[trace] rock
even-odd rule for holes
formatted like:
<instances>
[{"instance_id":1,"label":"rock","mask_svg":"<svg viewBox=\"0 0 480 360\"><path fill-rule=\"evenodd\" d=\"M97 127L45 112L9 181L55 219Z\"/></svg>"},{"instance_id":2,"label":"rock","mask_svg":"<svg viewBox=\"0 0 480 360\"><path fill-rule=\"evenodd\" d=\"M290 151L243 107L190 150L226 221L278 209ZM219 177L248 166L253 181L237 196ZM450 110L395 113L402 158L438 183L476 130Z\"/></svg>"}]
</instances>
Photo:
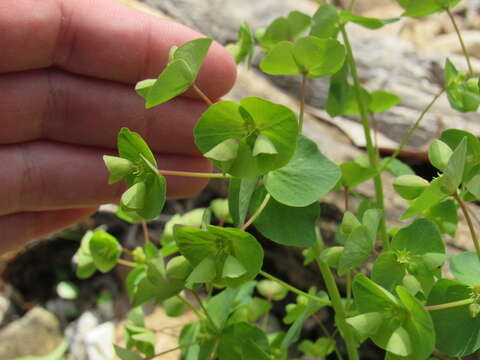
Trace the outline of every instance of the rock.
<instances>
[{"instance_id":1,"label":"rock","mask_svg":"<svg viewBox=\"0 0 480 360\"><path fill-rule=\"evenodd\" d=\"M35 307L20 319L13 322L0 331L0 360L11 360L20 357L32 355L35 356L43 356L47 355L57 348L62 342L63 338L59 321L55 316L43 308L39 307Z\"/></svg>"},{"instance_id":2,"label":"rock","mask_svg":"<svg viewBox=\"0 0 480 360\"><path fill-rule=\"evenodd\" d=\"M113 344L115 336L115 326L113 322L106 322L96 327L85 335L85 347L87 355L87 360L112 360L114 357L114 351Z\"/></svg>"},{"instance_id":3,"label":"rock","mask_svg":"<svg viewBox=\"0 0 480 360\"><path fill-rule=\"evenodd\" d=\"M0 327L5 323L9 320L8 319L13 311L10 300L4 296L0 296Z\"/></svg>"},{"instance_id":4,"label":"rock","mask_svg":"<svg viewBox=\"0 0 480 360\"><path fill-rule=\"evenodd\" d=\"M431 48L443 53L451 53L462 54L462 49L460 44L456 33L450 33L438 36L429 44ZM480 30L463 30L462 35L465 45L468 50L470 55L475 57L480 58Z\"/></svg>"},{"instance_id":5,"label":"rock","mask_svg":"<svg viewBox=\"0 0 480 360\"><path fill-rule=\"evenodd\" d=\"M65 334L70 344L70 350L68 360L89 360L87 352L86 341L88 334L92 331L99 325L100 321L97 315L92 312L86 312L81 315L79 319L69 325L65 330Z\"/></svg>"}]
</instances>

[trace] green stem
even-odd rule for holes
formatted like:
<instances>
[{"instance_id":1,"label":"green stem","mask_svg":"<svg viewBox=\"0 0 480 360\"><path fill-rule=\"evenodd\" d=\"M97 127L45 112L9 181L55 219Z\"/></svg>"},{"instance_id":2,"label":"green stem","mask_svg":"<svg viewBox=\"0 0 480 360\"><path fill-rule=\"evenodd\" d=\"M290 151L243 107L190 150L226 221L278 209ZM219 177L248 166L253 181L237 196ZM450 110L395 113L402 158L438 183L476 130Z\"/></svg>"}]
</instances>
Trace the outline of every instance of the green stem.
<instances>
[{"instance_id":1,"label":"green stem","mask_svg":"<svg viewBox=\"0 0 480 360\"><path fill-rule=\"evenodd\" d=\"M184 177L205 178L217 178L228 179L233 177L231 175L215 173L211 173L191 172L184 171L162 170L158 170L159 173L165 176L180 176Z\"/></svg>"},{"instance_id":2,"label":"green stem","mask_svg":"<svg viewBox=\"0 0 480 360\"><path fill-rule=\"evenodd\" d=\"M476 250L477 256L480 261L480 242L478 237L473 223L470 214L466 205L456 192L453 195L454 198L460 206L465 217L469 228L474 245Z\"/></svg>"},{"instance_id":3,"label":"green stem","mask_svg":"<svg viewBox=\"0 0 480 360\"><path fill-rule=\"evenodd\" d=\"M356 64L351 45L344 24L340 27L347 53L347 60L349 63L354 84L354 89L359 109L361 122L363 127L366 142L367 150L370 166L373 170L378 170L378 161L377 152L373 144L368 112L362 98L360 81L358 76ZM381 173L379 172L374 178L374 184L377 204L383 212L384 209L384 202L383 187ZM389 243L386 231L386 216L383 215L380 226L380 235L382 239L383 249L388 250L389 248Z\"/></svg>"},{"instance_id":4,"label":"green stem","mask_svg":"<svg viewBox=\"0 0 480 360\"><path fill-rule=\"evenodd\" d=\"M141 223L144 236L144 239L145 243L149 243L150 242L149 235L148 227L146 221L143 219L141 219Z\"/></svg>"},{"instance_id":5,"label":"green stem","mask_svg":"<svg viewBox=\"0 0 480 360\"><path fill-rule=\"evenodd\" d=\"M256 211L250 218L241 228L242 231L244 231L258 218L265 208L270 200L271 196L270 194L267 194L259 207Z\"/></svg>"},{"instance_id":6,"label":"green stem","mask_svg":"<svg viewBox=\"0 0 480 360\"><path fill-rule=\"evenodd\" d=\"M425 108L419 116L416 121L409 129L403 138L399 146L395 151L391 157L387 160L380 170L381 171L385 170L393 159L395 159L401 153L413 134L420 124L426 114L436 102L444 92L446 90L442 89L432 100Z\"/></svg>"},{"instance_id":7,"label":"green stem","mask_svg":"<svg viewBox=\"0 0 480 360\"><path fill-rule=\"evenodd\" d=\"M118 264L133 268L136 268L137 266L138 265L134 262L129 261L122 259L118 259L117 262Z\"/></svg>"},{"instance_id":8,"label":"green stem","mask_svg":"<svg viewBox=\"0 0 480 360\"><path fill-rule=\"evenodd\" d=\"M425 310L430 311L441 310L446 309L463 306L471 304L475 301L471 298L467 299L442 304L426 306L424 308Z\"/></svg>"},{"instance_id":9,"label":"green stem","mask_svg":"<svg viewBox=\"0 0 480 360\"><path fill-rule=\"evenodd\" d=\"M184 303L200 320L204 320L205 319L199 311L187 300L182 296L180 295L175 296Z\"/></svg>"},{"instance_id":10,"label":"green stem","mask_svg":"<svg viewBox=\"0 0 480 360\"><path fill-rule=\"evenodd\" d=\"M198 295L195 291L191 291L194 296L197 302L202 309L208 321L211 325L216 333L220 332L217 326L211 317L204 305L202 301Z\"/></svg>"},{"instance_id":11,"label":"green stem","mask_svg":"<svg viewBox=\"0 0 480 360\"><path fill-rule=\"evenodd\" d=\"M275 282L281 286L294 293L298 295L300 295L304 296L310 300L326 305L330 305L332 303L331 302L327 300L305 292L299 289L268 273L264 271L260 271L260 273L259 274L266 278Z\"/></svg>"},{"instance_id":12,"label":"green stem","mask_svg":"<svg viewBox=\"0 0 480 360\"><path fill-rule=\"evenodd\" d=\"M192 87L193 89L205 103L209 106L213 105L213 103L208 97L198 86L194 84Z\"/></svg>"},{"instance_id":13,"label":"green stem","mask_svg":"<svg viewBox=\"0 0 480 360\"><path fill-rule=\"evenodd\" d=\"M306 94L308 79L305 74L304 76L303 74L302 81L300 92L300 99L299 120L299 131L300 135L302 133L304 117L305 102Z\"/></svg>"},{"instance_id":14,"label":"green stem","mask_svg":"<svg viewBox=\"0 0 480 360\"><path fill-rule=\"evenodd\" d=\"M149 357L145 358L145 360L150 360L175 351L192 346L200 344L199 342L191 342L193 343L182 344L174 348L161 352Z\"/></svg>"},{"instance_id":15,"label":"green stem","mask_svg":"<svg viewBox=\"0 0 480 360\"><path fill-rule=\"evenodd\" d=\"M350 328L346 321L346 317L340 294L333 275L329 267L325 262L318 258L317 259L317 263L325 283L325 285L331 300L331 304L335 312L336 324L342 335L346 344L349 360L359 360L356 341Z\"/></svg>"},{"instance_id":16,"label":"green stem","mask_svg":"<svg viewBox=\"0 0 480 360\"><path fill-rule=\"evenodd\" d=\"M463 38L453 15L448 6L445 10L449 17L451 21L457 35L462 48L463 53L467 63L470 75L472 77L474 76L474 72L470 57L467 49L463 40Z\"/></svg>"}]
</instances>

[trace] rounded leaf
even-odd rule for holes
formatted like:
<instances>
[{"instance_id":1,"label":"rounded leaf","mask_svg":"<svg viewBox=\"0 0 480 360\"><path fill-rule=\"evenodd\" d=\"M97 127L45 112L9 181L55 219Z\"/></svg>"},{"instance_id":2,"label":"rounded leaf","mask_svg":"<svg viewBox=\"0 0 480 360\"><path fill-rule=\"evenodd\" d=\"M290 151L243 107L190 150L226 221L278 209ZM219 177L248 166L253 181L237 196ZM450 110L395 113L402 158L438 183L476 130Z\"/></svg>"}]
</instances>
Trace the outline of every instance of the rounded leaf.
<instances>
[{"instance_id":1,"label":"rounded leaf","mask_svg":"<svg viewBox=\"0 0 480 360\"><path fill-rule=\"evenodd\" d=\"M401 197L405 199L410 200L417 198L429 185L428 181L416 175L403 175L396 178L393 184L395 190Z\"/></svg>"},{"instance_id":2,"label":"rounded leaf","mask_svg":"<svg viewBox=\"0 0 480 360\"><path fill-rule=\"evenodd\" d=\"M122 250L121 246L115 237L104 231L95 231L92 237L89 242L89 249L95 265L98 270L104 273L109 271L114 268L117 263L117 261L120 257Z\"/></svg>"},{"instance_id":3,"label":"rounded leaf","mask_svg":"<svg viewBox=\"0 0 480 360\"><path fill-rule=\"evenodd\" d=\"M258 176L283 166L289 161L295 151L296 139L298 132L298 125L296 116L289 108L258 98L244 98L240 104L228 101L220 102L213 105L201 116L194 130L195 142L199 149L207 156L213 151L215 156L211 157L213 161L220 169L237 177L249 177ZM265 145L255 152L255 141L260 141ZM228 151L217 151L220 144L229 146ZM239 147L232 149L234 140Z\"/></svg>"}]
</instances>

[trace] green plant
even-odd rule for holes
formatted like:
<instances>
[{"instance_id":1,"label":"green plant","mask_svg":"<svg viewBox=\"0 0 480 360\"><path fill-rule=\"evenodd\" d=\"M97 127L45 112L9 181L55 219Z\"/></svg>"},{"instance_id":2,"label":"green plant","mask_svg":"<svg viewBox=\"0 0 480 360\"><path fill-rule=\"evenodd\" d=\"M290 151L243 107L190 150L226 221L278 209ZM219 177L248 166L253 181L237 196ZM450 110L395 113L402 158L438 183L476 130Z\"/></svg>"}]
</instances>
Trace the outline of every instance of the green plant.
<instances>
[{"instance_id":1,"label":"green plant","mask_svg":"<svg viewBox=\"0 0 480 360\"><path fill-rule=\"evenodd\" d=\"M464 356L480 349L480 245L467 203L480 200L480 141L473 135L462 130L448 129L430 145L429 160L440 172L431 182L419 177L396 158L431 106L445 91L453 108L462 112L476 111L480 103L479 79L474 76L468 53L463 47L470 74L459 72L449 59L445 66L445 87L420 115L392 157L381 160L372 140L371 114L387 110L401 101L396 95L380 90L370 92L361 86L346 27L351 22L374 30L399 19L368 19L323 3L312 17L296 10L254 33L245 23L240 29L238 43L229 47L238 62L246 61L249 67L256 47L266 54L259 67L268 74L298 76L302 78L298 116L287 107L252 97L237 102L221 101L213 104L194 83L210 45L211 39L197 39L171 50L168 66L157 78L141 81L135 89L149 108L163 103L192 87L209 106L194 128L195 142L204 155L220 169L222 173L194 173L160 170L148 146L139 135L124 128L118 135L118 157L104 156L111 183L124 180L128 186L120 201L121 217L144 224L145 245L127 254L131 260L122 259L122 247L112 235L102 231L87 232L77 253L78 277L87 278L97 270L106 273L118 264L132 268L125 283L133 307L126 328L126 348L116 347L117 355L124 360L152 359L180 348L184 359L256 360L287 359L289 348L300 340L303 325L309 317L318 322L326 335L314 341L303 340L297 348L307 356L324 357L334 352L340 360L344 355L340 341L323 327L316 314L321 308L331 307L349 359L359 359L358 348L367 338L386 351L386 359L427 359L433 356ZM313 141L301 134L308 79L330 76L330 86L326 108L331 115L359 115L365 134L368 156L338 165L326 158ZM229 183L228 199L216 199L209 208L171 217L158 247L149 240L146 223L159 215L165 203L166 186L165 175L226 179ZM303 291L262 270L263 248L254 236L246 231L252 224L266 238L279 244L304 248L305 264L316 263L325 284L325 292L313 288ZM375 187L375 199L363 201L357 209L350 209L347 200L344 217L338 229L336 246L326 247L316 226L320 211L319 199L329 191L343 189L347 197L355 187L372 179ZM193 311L199 319L183 327L177 348L155 353L155 336L145 327L141 305L151 300L163 303L169 316L178 316L184 308ZM386 222L382 178L384 170L396 176L394 189L409 205L401 219L417 218L402 228L390 228ZM444 243L445 235L455 236L459 209L464 213L477 253L467 252L448 258ZM460 0L397 0L406 16L419 17L446 10L453 22L450 9ZM286 332L268 333L269 312L273 302L283 300L288 292L297 294L296 302L288 304L283 322L290 326ZM456 280L443 278L442 269L448 259ZM334 272L347 282L345 298L339 291ZM375 261L368 277L359 271L373 255ZM202 300L197 293L202 289L208 295ZM212 213L219 225L211 225Z\"/></svg>"}]
</instances>

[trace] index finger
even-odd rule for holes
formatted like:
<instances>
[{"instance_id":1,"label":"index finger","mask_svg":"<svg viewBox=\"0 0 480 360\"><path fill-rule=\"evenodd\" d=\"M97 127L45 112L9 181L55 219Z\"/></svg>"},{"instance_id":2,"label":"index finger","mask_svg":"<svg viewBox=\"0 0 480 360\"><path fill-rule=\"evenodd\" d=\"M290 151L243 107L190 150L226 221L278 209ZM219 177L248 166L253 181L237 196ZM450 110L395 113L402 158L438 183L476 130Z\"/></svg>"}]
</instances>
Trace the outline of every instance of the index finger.
<instances>
[{"instance_id":1,"label":"index finger","mask_svg":"<svg viewBox=\"0 0 480 360\"><path fill-rule=\"evenodd\" d=\"M79 74L132 84L143 79L156 77L167 63L169 50L174 45L178 45L203 35L177 23L139 12L108 0L1 0L0 5L0 47L2 51L0 58L0 72L10 72L50 67L54 66ZM213 42L197 80L198 86L212 98L217 98L225 94L233 85L236 74L234 62L226 50L220 44Z\"/></svg>"}]
</instances>

